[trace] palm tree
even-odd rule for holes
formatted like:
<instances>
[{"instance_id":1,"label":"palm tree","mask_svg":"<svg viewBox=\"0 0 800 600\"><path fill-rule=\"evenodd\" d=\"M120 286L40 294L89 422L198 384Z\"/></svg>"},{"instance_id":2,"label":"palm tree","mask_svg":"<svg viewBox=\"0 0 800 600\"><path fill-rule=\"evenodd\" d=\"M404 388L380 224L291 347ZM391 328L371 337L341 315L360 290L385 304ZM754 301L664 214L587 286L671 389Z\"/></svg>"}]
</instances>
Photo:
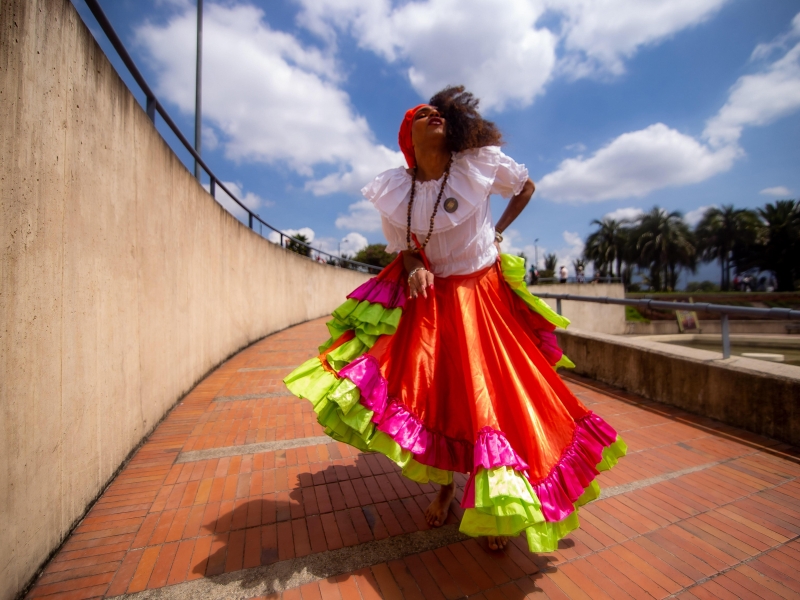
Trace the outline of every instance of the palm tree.
<instances>
[{"instance_id":1,"label":"palm tree","mask_svg":"<svg viewBox=\"0 0 800 600\"><path fill-rule=\"evenodd\" d=\"M761 265L763 269L773 271L776 275L778 286L778 291L792 291L794 287L794 282L798 274L798 258L800 254L800 202L793 200L781 200L769 204L757 210L764 222L761 231L763 242L762 258Z\"/></svg>"},{"instance_id":2,"label":"palm tree","mask_svg":"<svg viewBox=\"0 0 800 600\"><path fill-rule=\"evenodd\" d=\"M557 264L557 257L555 253L551 253L549 254L545 254L544 259L544 269L541 274L541 278L550 278L554 277Z\"/></svg>"},{"instance_id":3,"label":"palm tree","mask_svg":"<svg viewBox=\"0 0 800 600\"><path fill-rule=\"evenodd\" d=\"M680 269L684 267L695 269L696 251L692 236L679 211L668 212L656 206L640 217L637 229L637 249L639 253L639 264L649 269L650 286L657 290L675 289Z\"/></svg>"},{"instance_id":4,"label":"palm tree","mask_svg":"<svg viewBox=\"0 0 800 600\"><path fill-rule=\"evenodd\" d=\"M620 276L625 234L625 228L622 222L609 218L605 218L601 220L593 219L591 225L597 225L598 229L588 236L585 244L584 255L586 259L593 261L596 270L602 275L607 274ZM616 263L616 271L613 269Z\"/></svg>"},{"instance_id":5,"label":"palm tree","mask_svg":"<svg viewBox=\"0 0 800 600\"><path fill-rule=\"evenodd\" d=\"M695 232L702 258L707 261L718 260L721 268L721 288L724 292L730 289L730 271L734 250L753 245L756 241L759 224L758 215L750 209L736 209L731 205L724 205L719 208L715 207L709 208L704 214L697 226Z\"/></svg>"},{"instance_id":6,"label":"palm tree","mask_svg":"<svg viewBox=\"0 0 800 600\"><path fill-rule=\"evenodd\" d=\"M308 238L302 234L297 234L292 237L290 237L286 248L303 256L310 256L311 249L307 245L309 242Z\"/></svg>"}]
</instances>

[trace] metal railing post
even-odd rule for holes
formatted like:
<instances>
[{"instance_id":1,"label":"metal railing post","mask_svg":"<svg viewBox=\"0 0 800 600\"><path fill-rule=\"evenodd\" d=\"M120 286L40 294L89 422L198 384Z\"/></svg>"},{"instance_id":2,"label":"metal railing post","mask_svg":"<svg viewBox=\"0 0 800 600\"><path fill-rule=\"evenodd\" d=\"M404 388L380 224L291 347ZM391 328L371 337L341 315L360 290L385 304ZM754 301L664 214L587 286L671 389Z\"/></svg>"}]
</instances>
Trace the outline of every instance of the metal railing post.
<instances>
[{"instance_id":1,"label":"metal railing post","mask_svg":"<svg viewBox=\"0 0 800 600\"><path fill-rule=\"evenodd\" d=\"M249 217L249 227L252 231L253 227L253 213L248 213Z\"/></svg>"},{"instance_id":2,"label":"metal railing post","mask_svg":"<svg viewBox=\"0 0 800 600\"><path fill-rule=\"evenodd\" d=\"M216 182L215 178L211 175L210 182L209 190L212 197L213 198L215 198L216 188Z\"/></svg>"},{"instance_id":3,"label":"metal railing post","mask_svg":"<svg viewBox=\"0 0 800 600\"><path fill-rule=\"evenodd\" d=\"M156 110L157 102L155 98L149 95L146 100L146 112L151 121L155 123Z\"/></svg>"},{"instance_id":4,"label":"metal railing post","mask_svg":"<svg viewBox=\"0 0 800 600\"><path fill-rule=\"evenodd\" d=\"M722 313L721 316L722 346L723 348L723 359L729 359L731 352L730 343L729 324L728 313Z\"/></svg>"},{"instance_id":5,"label":"metal railing post","mask_svg":"<svg viewBox=\"0 0 800 600\"><path fill-rule=\"evenodd\" d=\"M557 304L556 311L558 315L562 315L562 309L561 298L558 298L557 300Z\"/></svg>"}]
</instances>

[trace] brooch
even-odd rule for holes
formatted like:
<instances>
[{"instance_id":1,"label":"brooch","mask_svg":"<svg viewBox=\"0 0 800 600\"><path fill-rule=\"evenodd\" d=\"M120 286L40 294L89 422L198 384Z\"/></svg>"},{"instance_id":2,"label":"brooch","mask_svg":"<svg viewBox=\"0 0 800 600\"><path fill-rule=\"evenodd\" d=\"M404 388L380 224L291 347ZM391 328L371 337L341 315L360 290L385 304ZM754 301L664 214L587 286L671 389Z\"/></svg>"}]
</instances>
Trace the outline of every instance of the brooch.
<instances>
[{"instance_id":1,"label":"brooch","mask_svg":"<svg viewBox=\"0 0 800 600\"><path fill-rule=\"evenodd\" d=\"M454 197L450 197L445 200L443 205L446 212L451 213L455 212L458 207L458 202Z\"/></svg>"}]
</instances>

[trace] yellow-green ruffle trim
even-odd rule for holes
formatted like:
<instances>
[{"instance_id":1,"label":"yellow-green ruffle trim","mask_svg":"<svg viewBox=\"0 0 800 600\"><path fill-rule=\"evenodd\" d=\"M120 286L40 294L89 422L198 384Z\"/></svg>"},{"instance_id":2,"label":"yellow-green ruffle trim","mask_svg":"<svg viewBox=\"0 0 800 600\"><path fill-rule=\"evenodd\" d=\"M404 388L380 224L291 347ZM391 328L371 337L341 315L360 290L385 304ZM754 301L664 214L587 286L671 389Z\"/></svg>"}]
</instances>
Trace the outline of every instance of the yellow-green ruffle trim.
<instances>
[{"instance_id":1,"label":"yellow-green ruffle trim","mask_svg":"<svg viewBox=\"0 0 800 600\"><path fill-rule=\"evenodd\" d=\"M557 313L545 302L541 299L531 294L524 282L525 270L525 260L521 257L505 254L500 254L501 270L505 280L518 296L522 298L529 307L557 327L566 328L570 323L569 319Z\"/></svg>"},{"instance_id":2,"label":"yellow-green ruffle trim","mask_svg":"<svg viewBox=\"0 0 800 600\"><path fill-rule=\"evenodd\" d=\"M446 485L452 482L452 472L424 465L415 460L412 453L404 449L389 436L377 429L372 421L373 412L360 403L360 391L353 382L346 378L340 378L324 368L316 356L302 364L283 380L288 389L297 396L309 400L312 404L319 423L325 428L325 434L338 441L348 444L366 452L380 452L401 467L404 476L419 483L431 482Z\"/></svg>"},{"instance_id":3,"label":"yellow-green ruffle trim","mask_svg":"<svg viewBox=\"0 0 800 600\"><path fill-rule=\"evenodd\" d=\"M557 549L558 541L579 526L578 507L600 497L600 486L593 480L575 503L575 510L563 520L556 522L546 522L542 513L540 502L528 480L523 475L509 467L498 467L493 469L479 469L475 475L475 508L469 508L464 513L460 527L462 533L472 536L500 536L513 537L525 532L530 552L551 552ZM602 458L596 467L599 472L611 469L628 450L625 443L619 436L615 442L603 450Z\"/></svg>"},{"instance_id":4,"label":"yellow-green ruffle trim","mask_svg":"<svg viewBox=\"0 0 800 600\"><path fill-rule=\"evenodd\" d=\"M318 349L323 352L343 334L349 330L353 330L357 339L367 348L371 348L380 335L391 335L395 333L402 314L402 309L398 307L389 309L378 303L371 303L367 301L360 301L350 298L332 312L333 318L327 325L331 338Z\"/></svg>"}]
</instances>

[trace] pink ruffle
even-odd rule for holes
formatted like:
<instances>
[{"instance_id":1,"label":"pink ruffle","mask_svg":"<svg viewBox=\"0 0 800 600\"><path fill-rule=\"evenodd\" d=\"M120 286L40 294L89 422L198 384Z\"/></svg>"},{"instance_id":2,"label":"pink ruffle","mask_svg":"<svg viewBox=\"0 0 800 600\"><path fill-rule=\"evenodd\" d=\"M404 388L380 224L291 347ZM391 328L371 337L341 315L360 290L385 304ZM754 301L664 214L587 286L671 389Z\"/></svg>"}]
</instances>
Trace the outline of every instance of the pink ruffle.
<instances>
[{"instance_id":1,"label":"pink ruffle","mask_svg":"<svg viewBox=\"0 0 800 600\"><path fill-rule=\"evenodd\" d=\"M530 482L541 504L541 510L546 521L551 522L561 521L574 511L574 504L598 474L596 466L602 459L602 450L616 441L616 432L599 416L591 413L576 422L576 429L572 441L556 465L545 478L537 482ZM465 487L461 505L465 509L475 507L474 473L469 479Z\"/></svg>"},{"instance_id":2,"label":"pink ruffle","mask_svg":"<svg viewBox=\"0 0 800 600\"><path fill-rule=\"evenodd\" d=\"M467 441L453 439L429 429L401 403L388 397L388 384L381 374L377 358L367 354L356 359L340 370L339 375L348 378L360 389L362 405L374 412L372 419L379 430L387 434L404 449L412 453L419 463L441 469L474 474L474 468L481 467L488 469L506 466L513 468L527 476L528 465L513 449L503 433L488 427L481 429L474 444ZM564 520L574 509L574 503L599 473L595 467L602 459L603 449L616 441L616 432L598 415L591 413L577 421L573 439L555 466L545 478L531 484L541 503L544 519L551 522ZM474 508L474 477L470 477L464 492L462 507Z\"/></svg>"},{"instance_id":3,"label":"pink ruffle","mask_svg":"<svg viewBox=\"0 0 800 600\"><path fill-rule=\"evenodd\" d=\"M499 466L508 466L520 471L528 470L528 465L517 454L513 449L503 433L488 427L484 427L480 431L474 447L474 465L483 467L487 469L495 468Z\"/></svg>"},{"instance_id":4,"label":"pink ruffle","mask_svg":"<svg viewBox=\"0 0 800 600\"><path fill-rule=\"evenodd\" d=\"M346 297L348 298L380 304L386 308L391 308L404 307L406 299L404 290L402 285L390 280L383 280L376 278L372 278L357 288Z\"/></svg>"},{"instance_id":5,"label":"pink ruffle","mask_svg":"<svg viewBox=\"0 0 800 600\"><path fill-rule=\"evenodd\" d=\"M377 415L383 415L386 409L388 401L388 383L381 375L377 358L367 354L354 360L339 371L339 376L350 380L358 387L361 395L361 404L372 411Z\"/></svg>"},{"instance_id":6,"label":"pink ruffle","mask_svg":"<svg viewBox=\"0 0 800 600\"><path fill-rule=\"evenodd\" d=\"M373 421L379 430L388 435L403 448L411 452L419 463L441 469L462 472L472 472L475 465L482 465L489 469L498 466L510 466L519 470L527 469L527 464L516 454L503 433L487 427L481 430L475 443L451 438L429 429L399 401L388 399L388 384L381 374L379 364L376 358L368 354L356 359L340 370L339 376L348 378L360 389L362 405L373 411Z\"/></svg>"},{"instance_id":7,"label":"pink ruffle","mask_svg":"<svg viewBox=\"0 0 800 600\"><path fill-rule=\"evenodd\" d=\"M596 466L602 459L603 449L616 441L616 432L600 417L592 412L578 421L573 440L556 465L546 477L537 482L530 482L541 504L545 520L550 522L561 521L573 512L575 502L598 474Z\"/></svg>"},{"instance_id":8,"label":"pink ruffle","mask_svg":"<svg viewBox=\"0 0 800 600\"><path fill-rule=\"evenodd\" d=\"M539 338L540 342L539 349L545 358L551 365L555 365L560 360L564 353L558 345L557 339L555 333L547 330L542 329L536 331L536 334Z\"/></svg>"},{"instance_id":9,"label":"pink ruffle","mask_svg":"<svg viewBox=\"0 0 800 600\"><path fill-rule=\"evenodd\" d=\"M471 471L473 445L469 442L450 438L440 433L427 429L416 416L411 413L400 402L391 401L382 415L374 414L373 420L379 430L384 432L403 448L411 452L417 462L443 470L465 472Z\"/></svg>"}]
</instances>

